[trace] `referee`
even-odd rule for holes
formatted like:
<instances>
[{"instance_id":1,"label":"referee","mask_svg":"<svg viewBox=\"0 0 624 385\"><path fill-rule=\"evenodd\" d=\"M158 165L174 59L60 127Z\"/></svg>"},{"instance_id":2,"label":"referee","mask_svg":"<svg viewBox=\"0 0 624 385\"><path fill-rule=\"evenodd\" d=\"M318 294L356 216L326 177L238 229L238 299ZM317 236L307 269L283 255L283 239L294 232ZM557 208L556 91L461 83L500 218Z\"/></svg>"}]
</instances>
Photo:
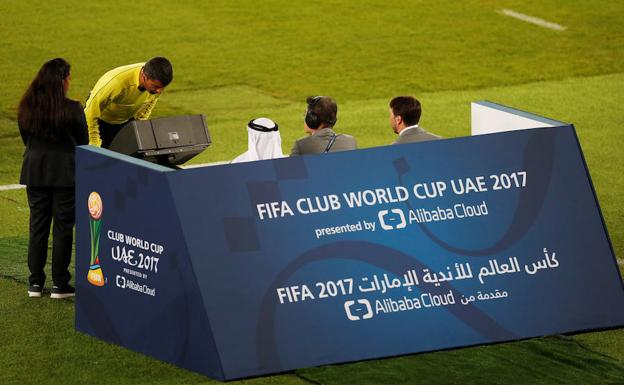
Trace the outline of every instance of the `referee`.
<instances>
[{"instance_id":1,"label":"referee","mask_svg":"<svg viewBox=\"0 0 624 385\"><path fill-rule=\"evenodd\" d=\"M155 57L144 63L139 63L118 67L106 73L99 79L90 93L84 110L87 122L89 135L89 144L108 148L116 135L125 124L131 119L147 120L164 88L173 80L173 71L171 63L165 57Z\"/></svg>"}]
</instances>

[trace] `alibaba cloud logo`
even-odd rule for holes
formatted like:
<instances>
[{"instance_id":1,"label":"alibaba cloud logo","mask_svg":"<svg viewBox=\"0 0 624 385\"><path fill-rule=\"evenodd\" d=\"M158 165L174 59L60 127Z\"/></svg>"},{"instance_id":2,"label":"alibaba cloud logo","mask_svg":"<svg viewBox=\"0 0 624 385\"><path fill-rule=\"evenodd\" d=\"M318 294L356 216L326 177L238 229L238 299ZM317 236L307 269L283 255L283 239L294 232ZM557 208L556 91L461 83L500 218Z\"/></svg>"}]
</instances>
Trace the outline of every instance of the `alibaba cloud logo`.
<instances>
[{"instance_id":1,"label":"alibaba cloud logo","mask_svg":"<svg viewBox=\"0 0 624 385\"><path fill-rule=\"evenodd\" d=\"M394 209L390 210L383 210L379 211L378 216L381 227L384 230L388 230L401 229L406 227L406 221L404 213L401 209Z\"/></svg>"},{"instance_id":2,"label":"alibaba cloud logo","mask_svg":"<svg viewBox=\"0 0 624 385\"><path fill-rule=\"evenodd\" d=\"M344 303L344 308L348 319L352 321L371 319L373 316L372 308L370 302L365 299L360 299L356 301L349 300ZM358 314L363 312L365 314Z\"/></svg>"}]
</instances>

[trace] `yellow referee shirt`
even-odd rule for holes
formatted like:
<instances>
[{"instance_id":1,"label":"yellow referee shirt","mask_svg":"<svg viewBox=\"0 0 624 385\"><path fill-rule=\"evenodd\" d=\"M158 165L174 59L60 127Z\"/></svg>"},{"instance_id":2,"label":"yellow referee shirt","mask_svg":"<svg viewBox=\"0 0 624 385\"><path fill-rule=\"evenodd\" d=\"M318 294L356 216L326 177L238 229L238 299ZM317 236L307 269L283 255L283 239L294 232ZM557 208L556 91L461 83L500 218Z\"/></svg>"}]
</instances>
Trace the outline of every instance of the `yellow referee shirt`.
<instances>
[{"instance_id":1,"label":"yellow referee shirt","mask_svg":"<svg viewBox=\"0 0 624 385\"><path fill-rule=\"evenodd\" d=\"M139 90L139 82L140 72L145 63L138 63L129 65L118 67L104 74L96 83L89 96L84 110L88 126L90 145L100 146L102 142L99 133L98 118L110 124L122 124L133 118L140 120L148 119L160 95L153 95L146 91Z\"/></svg>"}]
</instances>

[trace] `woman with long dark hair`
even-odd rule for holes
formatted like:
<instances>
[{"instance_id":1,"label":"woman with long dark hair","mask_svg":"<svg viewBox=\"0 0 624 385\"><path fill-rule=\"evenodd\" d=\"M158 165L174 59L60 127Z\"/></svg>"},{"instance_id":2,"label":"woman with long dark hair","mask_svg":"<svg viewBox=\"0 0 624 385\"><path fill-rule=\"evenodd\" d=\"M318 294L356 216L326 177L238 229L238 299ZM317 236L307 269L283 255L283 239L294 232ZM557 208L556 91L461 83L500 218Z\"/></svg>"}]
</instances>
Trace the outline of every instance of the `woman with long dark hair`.
<instances>
[{"instance_id":1,"label":"woman with long dark hair","mask_svg":"<svg viewBox=\"0 0 624 385\"><path fill-rule=\"evenodd\" d=\"M60 57L45 63L39 71L20 101L18 111L18 124L21 136L26 147L21 172L20 183L26 185L30 214L28 261L30 272L28 293L30 297L41 297L46 277L44 272L47 256L47 248L51 222L53 222L52 272L53 287L51 293L51 298L65 298L75 295L75 289L69 285L71 275L68 269L71 259L75 206L74 186L75 146L88 143L87 125L82 107L79 102L67 98L66 94L71 80L69 63Z\"/></svg>"}]
</instances>

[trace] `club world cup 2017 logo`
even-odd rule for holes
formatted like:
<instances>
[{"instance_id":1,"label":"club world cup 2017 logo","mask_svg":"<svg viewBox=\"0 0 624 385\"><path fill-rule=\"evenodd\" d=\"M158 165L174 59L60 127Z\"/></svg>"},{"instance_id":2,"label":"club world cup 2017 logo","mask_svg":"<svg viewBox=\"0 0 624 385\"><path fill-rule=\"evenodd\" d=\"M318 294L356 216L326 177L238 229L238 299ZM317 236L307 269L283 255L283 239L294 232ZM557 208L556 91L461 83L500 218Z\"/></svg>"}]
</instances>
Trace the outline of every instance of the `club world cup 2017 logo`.
<instances>
[{"instance_id":1,"label":"club world cup 2017 logo","mask_svg":"<svg viewBox=\"0 0 624 385\"><path fill-rule=\"evenodd\" d=\"M91 255L89 271L87 277L89 283L96 286L103 286L105 282L104 276L100 265L98 253L99 253L99 246L101 221L103 210L103 203L100 195L96 192L92 192L88 198L88 205L90 229L91 247Z\"/></svg>"}]
</instances>

